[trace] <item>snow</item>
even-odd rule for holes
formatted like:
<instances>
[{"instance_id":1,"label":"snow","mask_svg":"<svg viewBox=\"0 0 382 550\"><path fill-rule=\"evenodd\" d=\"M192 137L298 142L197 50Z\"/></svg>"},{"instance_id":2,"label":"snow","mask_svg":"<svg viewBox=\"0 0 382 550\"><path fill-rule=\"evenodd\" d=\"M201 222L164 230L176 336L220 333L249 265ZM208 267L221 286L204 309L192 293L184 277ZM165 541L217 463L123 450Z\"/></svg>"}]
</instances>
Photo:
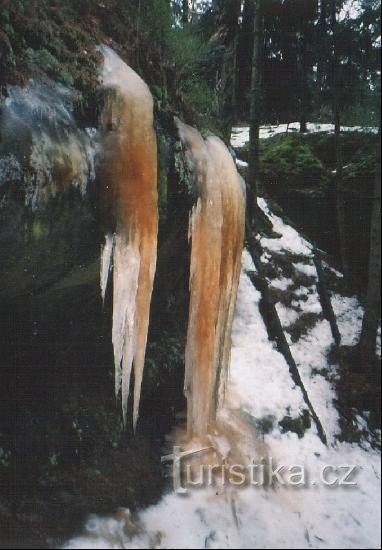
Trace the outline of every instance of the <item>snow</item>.
<instances>
[{"instance_id":1,"label":"snow","mask_svg":"<svg viewBox=\"0 0 382 550\"><path fill-rule=\"evenodd\" d=\"M369 501L366 492L360 490L358 499L351 498L356 493L347 487L332 490L318 486L290 491L282 490L261 490L250 488L241 491L240 495L228 495L211 490L196 491L182 499L167 494L159 506L148 509L141 516L142 523L149 527L149 532L127 541L123 521L111 523L109 518L90 526L90 533L77 548L94 548L103 546L92 546L92 535L104 534L108 526L113 533L114 548L146 548L144 541L155 540L155 533L161 534L163 538L155 548L371 548L377 547L378 522L370 519L375 517L379 507L377 500ZM312 471L316 471L324 462L342 464L335 450L319 449L321 457L302 455L299 442L296 438L289 437L288 443L292 458L307 459ZM372 463L366 471L361 471L364 488L370 489L377 480ZM363 466L363 458L358 449L348 446L347 453L353 463ZM284 442L280 442L276 452L284 453ZM366 524L370 530L364 533L359 527Z\"/></svg>"},{"instance_id":2,"label":"snow","mask_svg":"<svg viewBox=\"0 0 382 550\"><path fill-rule=\"evenodd\" d=\"M295 323L299 318L299 314L297 310L286 307L283 303L277 302L276 307L277 313L281 322L282 327L285 328L289 327ZM287 339L290 345L290 338L288 334L286 334Z\"/></svg>"},{"instance_id":3,"label":"snow","mask_svg":"<svg viewBox=\"0 0 382 550\"><path fill-rule=\"evenodd\" d=\"M236 165L240 168L246 168L248 167L248 163L237 158L236 161Z\"/></svg>"},{"instance_id":4,"label":"snow","mask_svg":"<svg viewBox=\"0 0 382 550\"><path fill-rule=\"evenodd\" d=\"M347 19L355 19L361 15L362 11L362 6L359 0L346 0L343 5L341 9L338 18L340 22Z\"/></svg>"},{"instance_id":5,"label":"snow","mask_svg":"<svg viewBox=\"0 0 382 550\"><path fill-rule=\"evenodd\" d=\"M309 277L312 277L317 279L317 271L315 266L314 265L300 262L294 264L295 269L299 272Z\"/></svg>"},{"instance_id":6,"label":"snow","mask_svg":"<svg viewBox=\"0 0 382 550\"><path fill-rule=\"evenodd\" d=\"M301 296L292 301L292 306L301 310L305 313L307 313L319 315L322 311L317 292L312 287L309 293L305 297L303 301Z\"/></svg>"},{"instance_id":7,"label":"snow","mask_svg":"<svg viewBox=\"0 0 382 550\"><path fill-rule=\"evenodd\" d=\"M299 132L300 124L299 122L292 122L288 124L271 125L260 127L259 135L260 139L266 139L281 133L285 133L289 132L294 133ZM231 145L235 148L240 148L245 146L249 141L249 126L243 126L239 127L232 127ZM332 134L334 131L334 125L327 123L307 123L307 133L327 132ZM374 127L348 126L341 126L341 132L357 132L378 133L378 128Z\"/></svg>"},{"instance_id":8,"label":"snow","mask_svg":"<svg viewBox=\"0 0 382 550\"><path fill-rule=\"evenodd\" d=\"M298 341L290 345L292 354L298 366L301 377L314 406L315 410L323 425L324 430L330 442L334 443L334 436L339 432L338 423L339 417L333 403L335 396L334 389L332 386L320 372L328 368L328 364L327 355L333 343L333 340L330 326L327 320L320 320L307 334L302 336Z\"/></svg>"},{"instance_id":9,"label":"snow","mask_svg":"<svg viewBox=\"0 0 382 550\"><path fill-rule=\"evenodd\" d=\"M350 297L345 297L335 293L332 297L332 307L337 319L338 326L341 336L342 345L347 346L353 346L358 343L362 328L363 310L356 296Z\"/></svg>"},{"instance_id":10,"label":"snow","mask_svg":"<svg viewBox=\"0 0 382 550\"><path fill-rule=\"evenodd\" d=\"M301 336L297 342L292 342L290 336L286 334L293 356L299 369L300 375L315 409L322 423L326 434L330 441L334 442L334 437L338 431L338 415L333 404L334 395L332 385L319 373L328 368L327 356L333 343L333 339L328 321L322 319L322 309L316 287L317 273L312 254L312 245L281 219L273 214L264 199L260 199L259 204L272 222L274 231L282 237L273 239L261 238L261 246L278 253L285 251L301 257L301 261L292 263L296 276L302 274L312 279L313 286L301 287L293 293L295 295L290 308L281 303L276 303L276 309L279 315L282 326L286 328L294 323L304 314L312 314L317 316L317 321L314 327L309 330L307 334ZM293 283L293 279L287 279L281 275L271 281L271 288L277 288L287 290ZM352 326L351 319L351 305L355 306L356 302L351 302L346 310L348 318L344 320L345 324L350 332Z\"/></svg>"},{"instance_id":11,"label":"snow","mask_svg":"<svg viewBox=\"0 0 382 550\"><path fill-rule=\"evenodd\" d=\"M260 237L260 242L263 248L273 252L280 252L285 251L290 252L296 255L311 256L313 247L310 243L300 236L298 232L290 226L285 224L282 219L271 212L266 202L263 198L260 198L258 202L259 206L268 217L273 225L273 231L281 235L279 239Z\"/></svg>"},{"instance_id":12,"label":"snow","mask_svg":"<svg viewBox=\"0 0 382 550\"><path fill-rule=\"evenodd\" d=\"M330 270L338 279L343 279L344 275L339 271L334 268L327 263L328 262L322 261L322 265L324 269Z\"/></svg>"},{"instance_id":13,"label":"snow","mask_svg":"<svg viewBox=\"0 0 382 550\"><path fill-rule=\"evenodd\" d=\"M282 278L271 280L269 285L273 288L285 291L286 290L292 285L293 285L293 280L289 278L281 277Z\"/></svg>"},{"instance_id":14,"label":"snow","mask_svg":"<svg viewBox=\"0 0 382 550\"><path fill-rule=\"evenodd\" d=\"M269 341L265 325L259 310L260 292L255 289L243 269L239 286L236 314L233 327L230 381L231 391L240 396L242 408L256 418L260 418L270 415L280 420L289 412L294 415L298 415L304 404L300 389L295 386L290 376L287 363ZM252 270L255 269L247 256L244 264ZM245 251L244 256L250 255Z\"/></svg>"},{"instance_id":15,"label":"snow","mask_svg":"<svg viewBox=\"0 0 382 550\"><path fill-rule=\"evenodd\" d=\"M300 389L294 386L285 361L270 341L259 309L260 293L253 286L246 272L256 270L246 249L242 259L242 266L232 338L232 359L225 414L237 411L252 424L258 426L262 419L270 419L270 430L256 435L263 443L264 459L271 457L273 463L285 466L302 465L306 481L298 486L276 482L271 486L255 486L235 487L217 482L216 486L190 489L185 496L169 492L156 504L138 513L139 531L129 529L129 522L119 517L91 517L83 535L68 542L65 548L304 548L380 548L380 454L365 443L361 446L340 442L334 436L339 432L338 415L334 405L335 390L323 374L330 368L335 376L335 367L328 364L327 355L333 343L329 323L318 315L317 323L291 345L291 350L312 403L328 436L328 447L321 443L313 423L301 439L294 432L283 433L278 423L286 415L294 417L305 407ZM265 200L260 204L273 223L279 238L261 240L271 252L287 251L306 258L294 265L295 269L315 277L311 244L271 212ZM347 298L336 294L332 301L344 343L355 343L359 335L362 310L356 298ZM299 314L320 310L317 292L314 286L296 290ZM327 486L324 481L330 482L334 473L345 473L345 466L355 468L351 480L355 485ZM284 325L296 318L296 310L276 304ZM271 285L286 286L281 274ZM224 441L224 455L230 454Z\"/></svg>"}]
</instances>

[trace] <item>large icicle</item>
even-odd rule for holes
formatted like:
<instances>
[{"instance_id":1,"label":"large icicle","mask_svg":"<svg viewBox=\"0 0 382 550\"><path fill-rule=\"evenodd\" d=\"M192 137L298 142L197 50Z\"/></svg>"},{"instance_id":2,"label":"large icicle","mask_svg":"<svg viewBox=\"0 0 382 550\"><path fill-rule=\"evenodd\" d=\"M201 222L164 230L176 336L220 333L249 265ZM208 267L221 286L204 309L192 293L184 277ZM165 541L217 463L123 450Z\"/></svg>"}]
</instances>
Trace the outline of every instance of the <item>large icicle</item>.
<instances>
[{"instance_id":1,"label":"large icicle","mask_svg":"<svg viewBox=\"0 0 382 550\"><path fill-rule=\"evenodd\" d=\"M157 199L157 158L156 137L153 125L153 101L148 87L139 76L118 57L110 48L103 46L100 50L104 56L102 83L108 91L101 116L102 136L101 180L102 188L102 206L108 213L108 222L113 228L107 235L102 251L101 268L101 292L105 295L111 260L113 256L113 323L112 336L115 366L115 388L117 397L122 392L122 406L124 423L127 419L127 405L130 389L130 381L132 366L134 371L133 412L133 425L135 430L138 417L141 387L147 338L149 314L156 260L158 220Z\"/></svg>"},{"instance_id":2,"label":"large icicle","mask_svg":"<svg viewBox=\"0 0 382 550\"><path fill-rule=\"evenodd\" d=\"M101 271L100 275L101 293L104 302L105 298L111 265L111 260L113 251L114 239L113 234L105 234L105 242L101 250Z\"/></svg>"},{"instance_id":3,"label":"large icicle","mask_svg":"<svg viewBox=\"0 0 382 550\"><path fill-rule=\"evenodd\" d=\"M216 412L222 404L230 361L231 331L240 271L244 232L245 206L245 195L243 186L230 153L221 140L213 136L203 139L199 132L177 120L179 135L186 149L188 159L197 179L199 197L191 215L190 224L191 255L190 278L190 300L186 355L185 393L188 404L188 431L190 435L205 436L216 418Z\"/></svg>"}]
</instances>

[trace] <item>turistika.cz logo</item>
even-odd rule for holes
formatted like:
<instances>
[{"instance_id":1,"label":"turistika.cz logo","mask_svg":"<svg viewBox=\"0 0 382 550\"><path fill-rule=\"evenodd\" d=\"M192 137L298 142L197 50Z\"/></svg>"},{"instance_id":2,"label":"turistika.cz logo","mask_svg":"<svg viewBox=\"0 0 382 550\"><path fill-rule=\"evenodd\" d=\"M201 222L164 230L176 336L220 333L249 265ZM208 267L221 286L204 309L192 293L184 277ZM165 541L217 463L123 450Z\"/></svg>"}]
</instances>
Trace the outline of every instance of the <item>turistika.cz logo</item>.
<instances>
[{"instance_id":1,"label":"turistika.cz logo","mask_svg":"<svg viewBox=\"0 0 382 550\"><path fill-rule=\"evenodd\" d=\"M183 451L180 446L174 446L172 454L161 457L161 463L172 463L172 475L174 491L178 494L186 494L190 488L196 488L213 486L217 484L238 487L268 487L277 485L284 487L305 487L321 485L328 487L345 487L357 485L356 477L359 469L353 465L335 465L325 464L320 467L317 476L313 479L305 465L299 464L286 465L278 463L271 457L266 457L250 460L248 464L227 463L226 461L216 464L207 464L201 463L197 465L190 463L190 459L207 452L213 452L213 447L207 447Z\"/></svg>"}]
</instances>

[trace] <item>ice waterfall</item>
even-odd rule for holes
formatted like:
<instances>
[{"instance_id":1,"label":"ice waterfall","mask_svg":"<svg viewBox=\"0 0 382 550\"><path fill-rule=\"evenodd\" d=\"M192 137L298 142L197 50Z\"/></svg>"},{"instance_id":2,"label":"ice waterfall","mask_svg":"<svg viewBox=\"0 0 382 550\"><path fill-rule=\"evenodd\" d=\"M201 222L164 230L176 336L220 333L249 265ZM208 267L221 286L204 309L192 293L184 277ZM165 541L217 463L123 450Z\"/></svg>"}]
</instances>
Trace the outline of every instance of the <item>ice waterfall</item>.
<instances>
[{"instance_id":1,"label":"ice waterfall","mask_svg":"<svg viewBox=\"0 0 382 550\"><path fill-rule=\"evenodd\" d=\"M126 423L132 368L134 372L133 408L133 427L137 423L151 300L156 262L158 222L157 195L157 158L156 139L153 123L153 101L148 88L138 75L130 68L109 48L103 46L104 64L102 82L107 91L104 108L101 115L102 153L100 172L103 208L107 212L108 224L101 260L101 290L104 298L111 269L113 270L113 321L112 336L115 365L115 395L122 395L123 418ZM189 319L187 331L185 389L188 406L188 431L190 435L206 435L215 419L217 410L223 402L230 359L231 331L240 270L244 231L245 195L244 187L229 151L219 138L211 136L204 139L198 131L176 119L177 131L185 149L187 161L194 176L198 198L190 216L189 236L191 247Z\"/></svg>"},{"instance_id":2,"label":"ice waterfall","mask_svg":"<svg viewBox=\"0 0 382 550\"><path fill-rule=\"evenodd\" d=\"M157 157L156 136L153 124L153 101L149 89L142 79L110 48L102 46L101 51L104 56L102 82L107 91L104 107L101 116L102 144L102 155L100 163L100 180L102 184L101 206L109 213L109 227L102 250L101 267L101 290L104 298L111 266L113 270L113 316L112 339L114 351L116 397L121 393L124 424L127 420L127 407L132 369L134 374L133 405L133 427L137 424L149 319L150 306L156 262L158 221L157 196Z\"/></svg>"},{"instance_id":3,"label":"ice waterfall","mask_svg":"<svg viewBox=\"0 0 382 550\"><path fill-rule=\"evenodd\" d=\"M240 273L244 233L245 205L245 189L228 149L218 137L211 136L204 139L198 131L176 120L180 139L185 147L187 159L196 179L198 198L190 217L189 237L191 245L190 286L190 301L185 363L185 395L187 399L187 429L190 436L205 436L216 419L216 413L223 402L230 360L231 342L231 331Z\"/></svg>"}]
</instances>

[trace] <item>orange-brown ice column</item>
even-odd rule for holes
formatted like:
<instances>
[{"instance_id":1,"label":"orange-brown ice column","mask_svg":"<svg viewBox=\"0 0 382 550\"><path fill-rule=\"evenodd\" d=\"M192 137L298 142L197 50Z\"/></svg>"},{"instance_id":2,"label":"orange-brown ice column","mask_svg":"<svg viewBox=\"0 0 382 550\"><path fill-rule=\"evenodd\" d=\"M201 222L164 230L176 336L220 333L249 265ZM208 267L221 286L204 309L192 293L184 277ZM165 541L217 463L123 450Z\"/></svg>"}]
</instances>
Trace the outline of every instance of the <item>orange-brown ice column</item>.
<instances>
[{"instance_id":1,"label":"orange-brown ice column","mask_svg":"<svg viewBox=\"0 0 382 550\"><path fill-rule=\"evenodd\" d=\"M153 102L149 89L142 79L109 48L101 47L104 56L103 85L109 90L101 118L103 133L101 161L101 177L104 207L108 211L115 228L114 233L107 234L102 254L101 273L101 286L104 297L111 261L113 266L113 327L112 334L115 364L115 383L116 395L122 394L123 417L126 423L131 371L134 367L133 416L134 429L137 422L147 337L150 306L156 262L158 220L157 197L157 154L156 137L153 124Z\"/></svg>"},{"instance_id":2,"label":"orange-brown ice column","mask_svg":"<svg viewBox=\"0 0 382 550\"><path fill-rule=\"evenodd\" d=\"M186 149L188 160L195 174L199 197L191 215L189 234L191 245L190 288L190 300L186 355L185 394L188 405L187 417L189 435L205 436L215 419L218 408L222 405L230 362L231 332L240 271L244 232L245 200L244 189L231 155L222 141L214 136L203 139L199 132L177 120L179 135Z\"/></svg>"}]
</instances>

